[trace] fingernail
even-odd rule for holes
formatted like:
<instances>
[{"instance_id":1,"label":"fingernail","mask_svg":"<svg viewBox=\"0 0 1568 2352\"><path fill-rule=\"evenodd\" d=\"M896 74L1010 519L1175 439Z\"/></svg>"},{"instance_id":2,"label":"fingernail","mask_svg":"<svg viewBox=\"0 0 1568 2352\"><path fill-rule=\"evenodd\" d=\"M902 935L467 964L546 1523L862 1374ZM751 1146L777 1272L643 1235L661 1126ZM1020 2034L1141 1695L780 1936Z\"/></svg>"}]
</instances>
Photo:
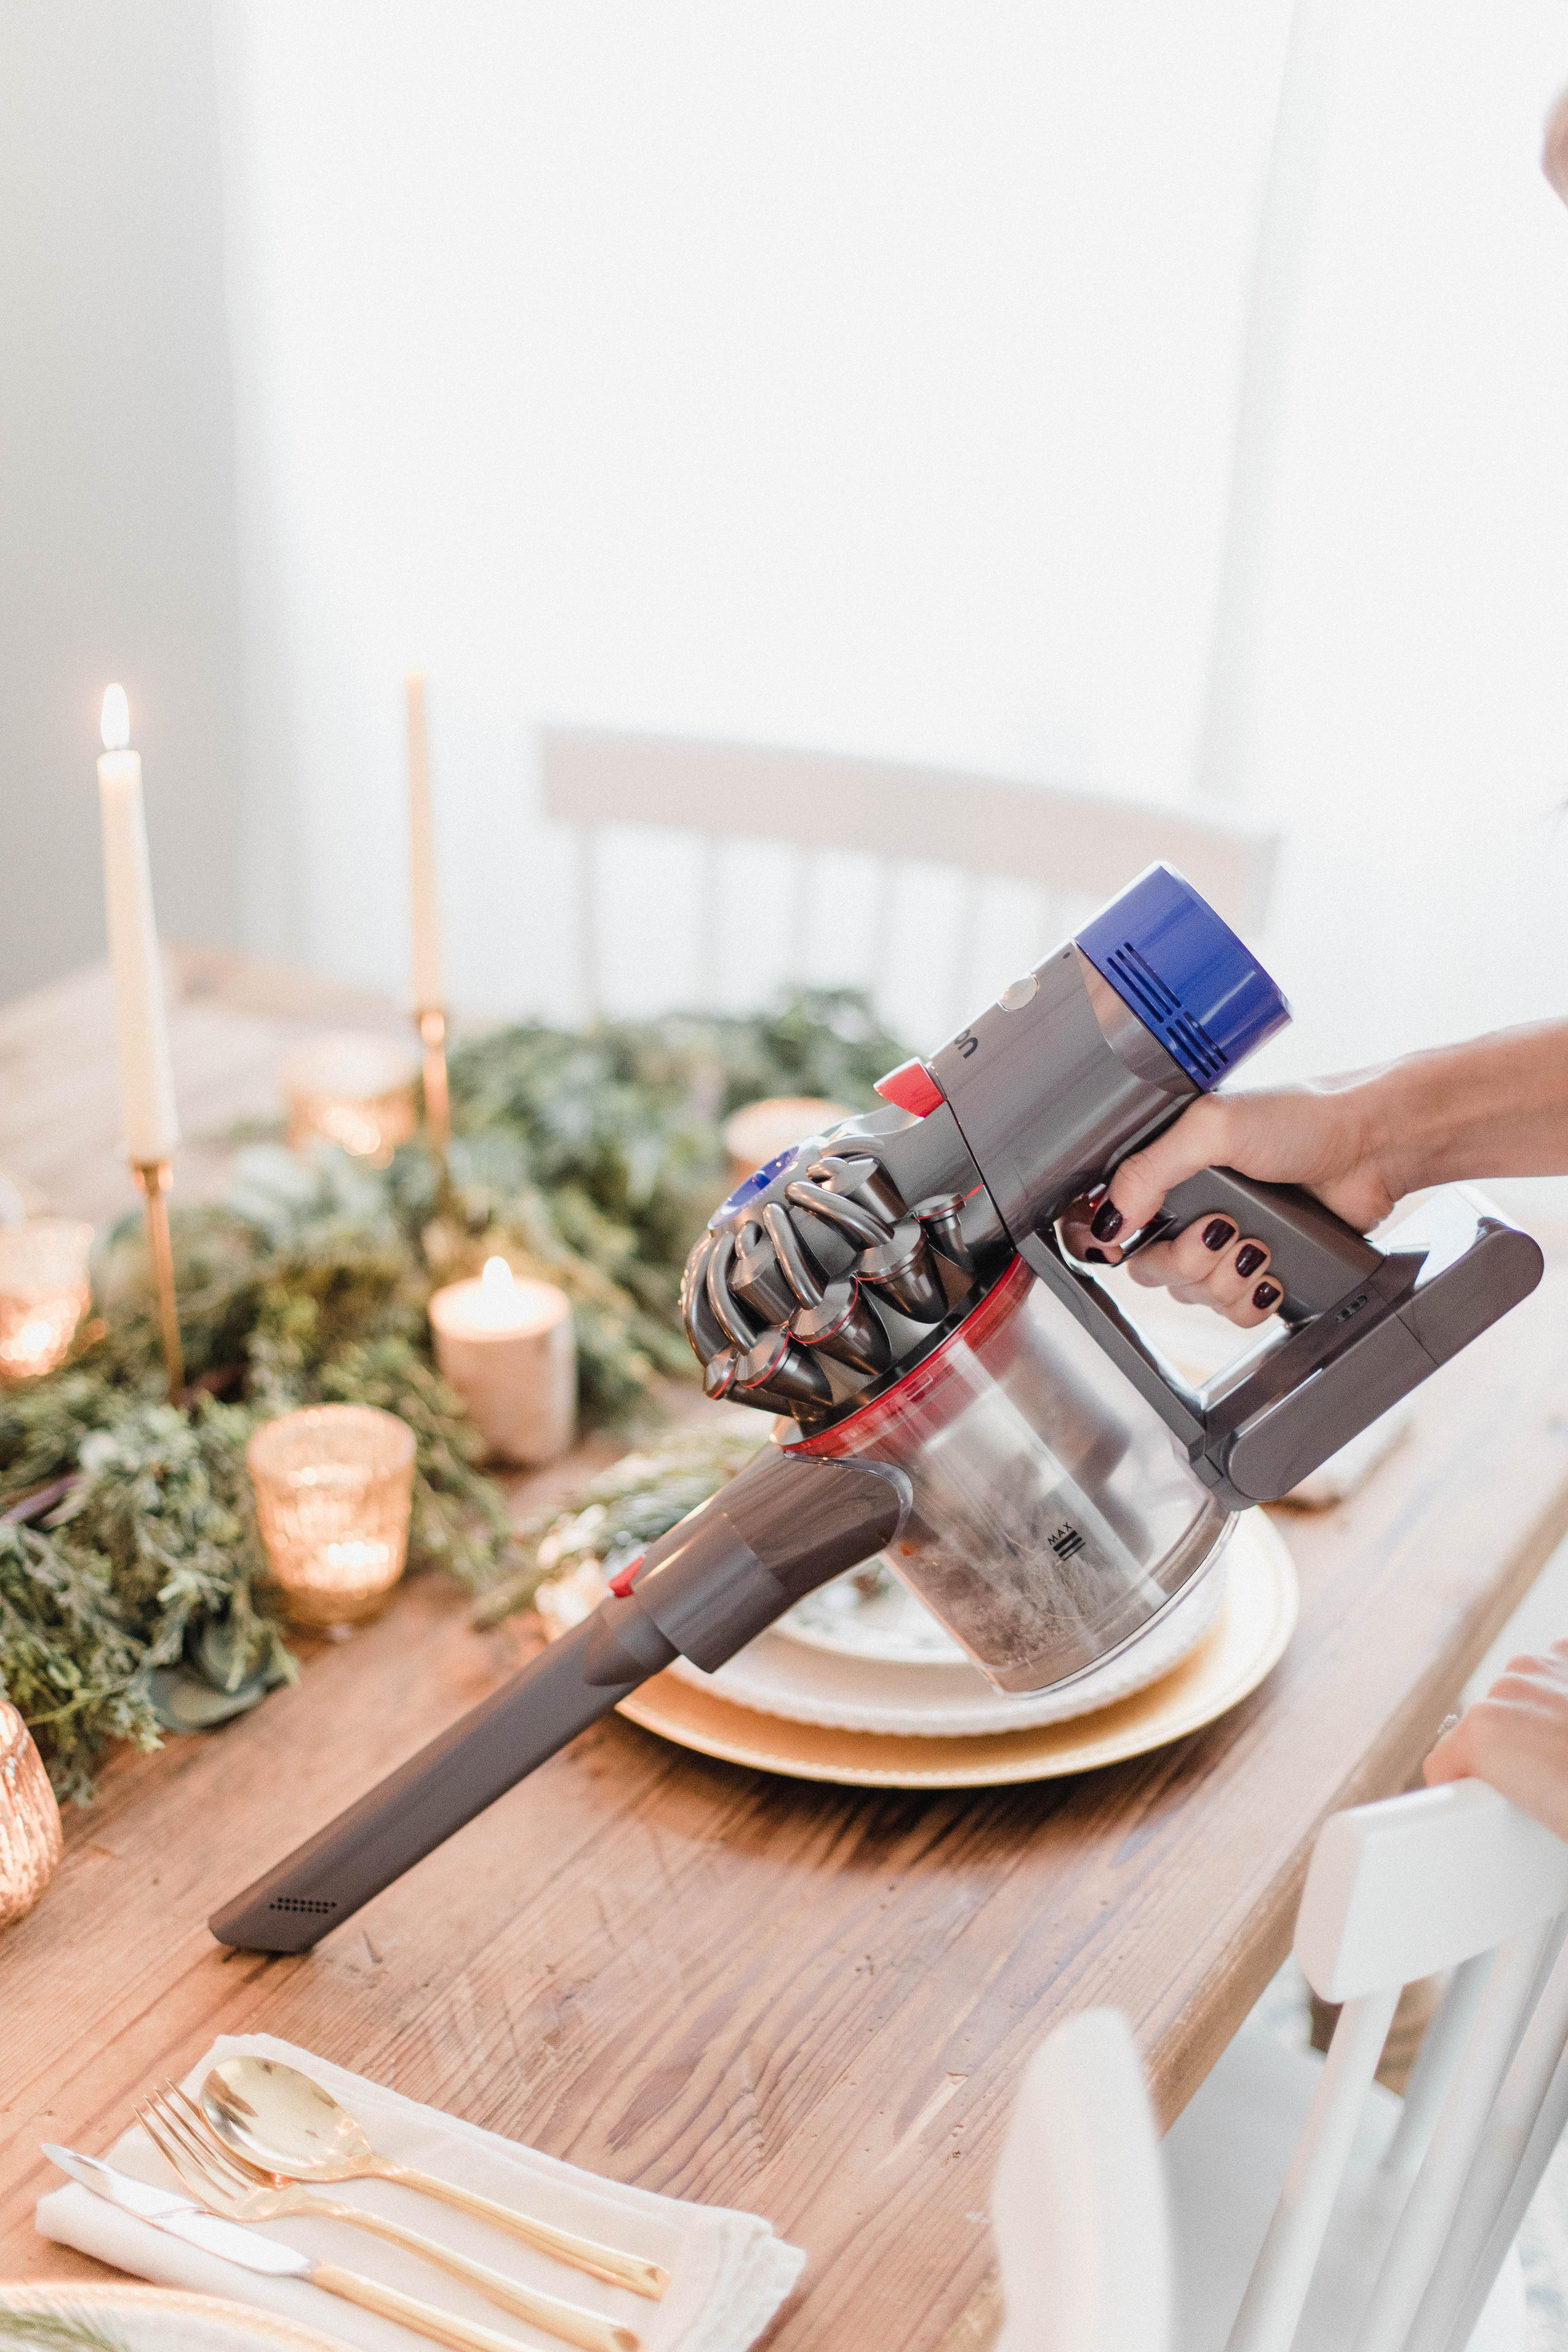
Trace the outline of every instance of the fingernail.
<instances>
[{"instance_id":1,"label":"fingernail","mask_svg":"<svg viewBox=\"0 0 1568 2352\"><path fill-rule=\"evenodd\" d=\"M1282 1295L1279 1286L1272 1282L1266 1281L1258 1285L1253 1294L1253 1303L1256 1307L1265 1310L1272 1308Z\"/></svg>"},{"instance_id":2,"label":"fingernail","mask_svg":"<svg viewBox=\"0 0 1568 2352\"><path fill-rule=\"evenodd\" d=\"M1089 1247L1084 1251L1084 1262L1091 1264L1105 1265L1110 1264L1110 1260L1104 1252L1093 1247Z\"/></svg>"},{"instance_id":3,"label":"fingernail","mask_svg":"<svg viewBox=\"0 0 1568 2352\"><path fill-rule=\"evenodd\" d=\"M1236 1270L1244 1279L1256 1272L1265 1264L1267 1252L1257 1244L1249 1242L1238 1252L1236 1261Z\"/></svg>"},{"instance_id":4,"label":"fingernail","mask_svg":"<svg viewBox=\"0 0 1568 2352\"><path fill-rule=\"evenodd\" d=\"M1212 1252L1217 1252L1226 1247L1236 1234L1237 1229L1234 1223L1225 1218L1215 1217L1205 1228L1202 1234L1203 1244Z\"/></svg>"},{"instance_id":5,"label":"fingernail","mask_svg":"<svg viewBox=\"0 0 1568 2352\"><path fill-rule=\"evenodd\" d=\"M1122 1213L1107 1198L1092 1220L1091 1232L1096 1239L1102 1242L1111 1241L1121 1228L1124 1222Z\"/></svg>"}]
</instances>

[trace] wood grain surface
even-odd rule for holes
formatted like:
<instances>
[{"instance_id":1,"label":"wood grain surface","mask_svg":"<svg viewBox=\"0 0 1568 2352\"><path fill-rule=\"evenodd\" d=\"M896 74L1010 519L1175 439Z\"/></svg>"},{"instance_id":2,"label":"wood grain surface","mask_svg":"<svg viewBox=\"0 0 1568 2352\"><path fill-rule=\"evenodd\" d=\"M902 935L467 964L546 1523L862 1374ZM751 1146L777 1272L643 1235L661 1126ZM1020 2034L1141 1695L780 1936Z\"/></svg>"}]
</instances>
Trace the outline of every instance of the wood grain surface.
<instances>
[{"instance_id":1,"label":"wood grain surface","mask_svg":"<svg viewBox=\"0 0 1568 2352\"><path fill-rule=\"evenodd\" d=\"M215 2032L264 2029L571 2161L669 2193L756 2209L810 2255L801 2285L764 2340L778 2352L982 2352L996 2323L984 2211L991 2168L1023 2061L1054 2021L1099 2002L1129 2014L1164 2118L1179 2112L1284 1956L1311 1838L1329 1811L1404 1786L1471 1666L1568 1525L1568 1274L1554 1271L1540 1292L1426 1387L1414 1433L1352 1499L1329 1514L1279 1517L1303 1580L1301 1624L1280 1666L1232 1716L1163 1751L1074 1780L960 1794L870 1793L785 1780L695 1757L615 1717L583 1738L302 1958L225 1955L204 1927L210 1910L495 1685L528 1643L518 1624L479 1636L449 1583L421 1578L376 1626L309 1654L302 1682L226 1728L113 1764L94 1808L68 1821L68 1859L41 1906L0 1942L0 2275L100 2275L95 2265L36 2238L31 2210L47 2179L40 2137L101 2149L150 2082L186 2068Z\"/></svg>"}]
</instances>

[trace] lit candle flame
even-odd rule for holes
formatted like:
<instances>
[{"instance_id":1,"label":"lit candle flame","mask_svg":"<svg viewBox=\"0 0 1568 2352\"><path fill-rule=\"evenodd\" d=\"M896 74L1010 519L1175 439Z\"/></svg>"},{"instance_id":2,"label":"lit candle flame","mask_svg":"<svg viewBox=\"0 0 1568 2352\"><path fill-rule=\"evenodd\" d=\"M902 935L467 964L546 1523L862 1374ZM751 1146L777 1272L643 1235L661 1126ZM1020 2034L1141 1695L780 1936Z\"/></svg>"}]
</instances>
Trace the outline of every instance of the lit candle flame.
<instances>
[{"instance_id":1,"label":"lit candle flame","mask_svg":"<svg viewBox=\"0 0 1568 2352\"><path fill-rule=\"evenodd\" d=\"M112 684L106 688L103 698L100 721L101 740L106 751L120 751L128 747L130 740L130 724L128 700L123 686Z\"/></svg>"},{"instance_id":2,"label":"lit candle flame","mask_svg":"<svg viewBox=\"0 0 1568 2352\"><path fill-rule=\"evenodd\" d=\"M481 1275L481 1293L487 1303L498 1304L510 1301L514 1286L514 1277L509 1263L503 1256L496 1255L485 1260Z\"/></svg>"}]
</instances>

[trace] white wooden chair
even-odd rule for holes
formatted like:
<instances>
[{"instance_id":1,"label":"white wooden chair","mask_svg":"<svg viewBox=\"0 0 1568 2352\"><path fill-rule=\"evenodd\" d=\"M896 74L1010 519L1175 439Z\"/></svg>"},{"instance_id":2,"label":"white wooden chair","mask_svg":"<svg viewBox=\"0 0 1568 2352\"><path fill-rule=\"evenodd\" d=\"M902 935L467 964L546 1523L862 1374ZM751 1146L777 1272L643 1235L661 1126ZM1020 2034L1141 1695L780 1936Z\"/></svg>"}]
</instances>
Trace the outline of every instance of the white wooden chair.
<instances>
[{"instance_id":1,"label":"white wooden chair","mask_svg":"<svg viewBox=\"0 0 1568 2352\"><path fill-rule=\"evenodd\" d=\"M1163 2149L1179 2288L1173 2343L1190 2352L1519 2352L1524 2344L1523 2296L1512 2240L1568 2116L1568 1847L1481 1782L1468 1781L1357 1808L1330 1819L1315 1848L1296 1927L1296 1958L1314 1991L1343 2006L1327 2059L1240 2035L1170 2132ZM1453 1977L1402 2102L1374 2084L1373 2074L1403 1984L1451 1969ZM1021 2096L1034 2118L1010 2134L998 2184L998 2237L1021 2200L1016 2167L1055 2121L1042 2107L1033 2066ZM1009 2318L1006 2352L1121 2352L1123 2334L1028 2332L1029 2314ZM1143 2147L1122 2086L1108 2077L1108 2114L1121 2115L1128 2161L1142 2164ZM1159 2346L1163 2311L1151 2301L1145 2342ZM1097 2155L1085 2182L1117 2178Z\"/></svg>"},{"instance_id":2,"label":"white wooden chair","mask_svg":"<svg viewBox=\"0 0 1568 2352\"><path fill-rule=\"evenodd\" d=\"M810 751L558 727L542 730L541 754L545 814L579 830L577 936L582 1013L595 1019L603 1002L598 839L608 827L656 827L696 835L703 845L697 906L679 913L710 940L718 935L721 840L739 837L784 843L796 853L787 973L793 982L807 980L806 919L814 853L859 851L878 861L874 903L867 911L873 971L885 971L899 868L915 861L959 869L967 879L956 966L954 1019L967 1017L981 884L990 878L1033 883L1055 899L1100 901L1155 858L1176 864L1237 929L1254 934L1264 920L1272 878L1277 835L1237 819L1131 802L1089 792ZM700 992L710 1004L716 994L710 965Z\"/></svg>"},{"instance_id":3,"label":"white wooden chair","mask_svg":"<svg viewBox=\"0 0 1568 2352\"><path fill-rule=\"evenodd\" d=\"M992 2208L1005 2315L993 2352L1170 2352L1172 2289L1167 2208L1155 2124L1131 2032L1120 2013L1096 2009L1067 2021L1032 2055L1016 2103L994 2187Z\"/></svg>"}]
</instances>

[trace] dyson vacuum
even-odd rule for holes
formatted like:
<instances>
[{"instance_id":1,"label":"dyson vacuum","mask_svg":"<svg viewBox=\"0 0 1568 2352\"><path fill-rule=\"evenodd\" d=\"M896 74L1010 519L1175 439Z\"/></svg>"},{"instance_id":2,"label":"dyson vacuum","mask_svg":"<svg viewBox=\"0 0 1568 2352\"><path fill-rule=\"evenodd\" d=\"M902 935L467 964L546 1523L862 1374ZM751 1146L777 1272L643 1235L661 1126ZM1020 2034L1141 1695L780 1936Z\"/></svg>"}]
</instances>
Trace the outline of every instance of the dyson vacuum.
<instances>
[{"instance_id":1,"label":"dyson vacuum","mask_svg":"<svg viewBox=\"0 0 1568 2352\"><path fill-rule=\"evenodd\" d=\"M1063 1212L1289 1020L1289 1008L1268 974L1184 877L1155 865L931 1057L896 1069L877 1087L885 1106L793 1148L742 1183L715 1214L686 1266L682 1310L710 1397L731 1397L776 1417L773 1444L619 1573L599 1609L215 1916L220 1942L274 1953L304 1950L679 1654L711 1673L808 1592L882 1552L999 1690L1022 1694L1072 1680L1134 1642L1213 1565L1240 1510L1279 1496L1532 1290L1543 1267L1538 1244L1469 1191L1436 1194L1379 1250L1306 1193L1212 1169L1176 1188L1136 1246L1215 1210L1268 1244L1280 1308L1255 1345L1199 1391L1159 1358L1097 1276L1065 1255L1055 1227Z\"/></svg>"}]
</instances>

